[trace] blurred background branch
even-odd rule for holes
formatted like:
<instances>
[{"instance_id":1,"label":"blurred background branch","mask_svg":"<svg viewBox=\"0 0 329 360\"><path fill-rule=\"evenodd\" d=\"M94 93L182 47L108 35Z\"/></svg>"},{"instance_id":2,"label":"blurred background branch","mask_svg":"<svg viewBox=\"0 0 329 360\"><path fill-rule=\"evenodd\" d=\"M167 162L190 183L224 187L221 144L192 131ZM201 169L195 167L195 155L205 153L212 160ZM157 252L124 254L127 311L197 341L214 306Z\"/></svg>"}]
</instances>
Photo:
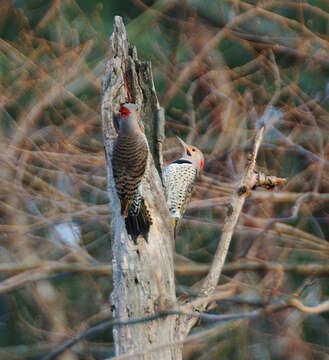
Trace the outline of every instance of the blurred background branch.
<instances>
[{"instance_id":1,"label":"blurred background branch","mask_svg":"<svg viewBox=\"0 0 329 360\"><path fill-rule=\"evenodd\" d=\"M248 153L252 149L255 124L270 102L278 120L269 125L258 154L256 171L288 179L286 183L271 191L256 188L245 201L216 291L230 288L230 298L215 300L208 312L217 315L248 313L254 307L247 300L268 304L289 297L302 287L298 300L305 306L311 308L328 301L329 178L328 171L329 66L328 61L328 3L322 0L302 1L215 1L211 0L159 1L18 0L1 2L0 21L0 274L0 357L8 359L33 359L42 357L58 344L74 336L89 319L108 308L108 297L112 290L108 261L111 257L108 205L100 111L101 81L108 55L108 40L113 28L114 15L123 15L129 38L137 48L141 58L150 60L159 101L166 111L166 141L163 146L164 164L177 158L175 135L188 139L203 151L206 159L204 172L196 187L193 199L182 222L176 242L176 286L179 297L195 297L200 289L200 281L208 271L218 244L229 200L243 172ZM255 319L208 325L204 320L200 321L184 346L184 359L328 359L328 312L314 313L301 311L297 306ZM57 359L103 359L114 355L113 340L109 330L87 337L61 355Z\"/></svg>"}]
</instances>

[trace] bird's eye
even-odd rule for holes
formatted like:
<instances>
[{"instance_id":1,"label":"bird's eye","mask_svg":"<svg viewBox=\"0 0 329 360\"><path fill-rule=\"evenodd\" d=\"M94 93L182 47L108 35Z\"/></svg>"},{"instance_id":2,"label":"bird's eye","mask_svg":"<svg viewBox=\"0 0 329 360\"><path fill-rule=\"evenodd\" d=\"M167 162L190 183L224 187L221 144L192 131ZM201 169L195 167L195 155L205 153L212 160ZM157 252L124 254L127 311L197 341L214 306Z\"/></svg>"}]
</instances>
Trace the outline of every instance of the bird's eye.
<instances>
[{"instance_id":1,"label":"bird's eye","mask_svg":"<svg viewBox=\"0 0 329 360\"><path fill-rule=\"evenodd\" d=\"M130 112L129 109L123 106L122 108L121 106L120 113L121 116L124 120L128 115L129 117Z\"/></svg>"}]
</instances>

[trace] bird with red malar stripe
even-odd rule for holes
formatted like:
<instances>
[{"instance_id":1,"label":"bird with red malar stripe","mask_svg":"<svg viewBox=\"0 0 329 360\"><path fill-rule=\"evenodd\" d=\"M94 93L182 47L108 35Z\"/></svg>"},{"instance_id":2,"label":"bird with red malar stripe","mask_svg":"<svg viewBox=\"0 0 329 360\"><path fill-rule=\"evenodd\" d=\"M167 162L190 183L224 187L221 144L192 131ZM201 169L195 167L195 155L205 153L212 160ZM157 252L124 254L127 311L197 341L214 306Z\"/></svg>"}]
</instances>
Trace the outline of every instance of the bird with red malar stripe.
<instances>
[{"instance_id":1,"label":"bird with red malar stripe","mask_svg":"<svg viewBox=\"0 0 329 360\"><path fill-rule=\"evenodd\" d=\"M183 152L180 158L167 166L163 172L163 180L167 203L172 220L172 226L174 231L174 235L176 238L176 228L179 221L182 218L187 206L191 199L195 183L204 165L204 157L202 152L194 146L186 144L183 140L177 137L183 148Z\"/></svg>"}]
</instances>

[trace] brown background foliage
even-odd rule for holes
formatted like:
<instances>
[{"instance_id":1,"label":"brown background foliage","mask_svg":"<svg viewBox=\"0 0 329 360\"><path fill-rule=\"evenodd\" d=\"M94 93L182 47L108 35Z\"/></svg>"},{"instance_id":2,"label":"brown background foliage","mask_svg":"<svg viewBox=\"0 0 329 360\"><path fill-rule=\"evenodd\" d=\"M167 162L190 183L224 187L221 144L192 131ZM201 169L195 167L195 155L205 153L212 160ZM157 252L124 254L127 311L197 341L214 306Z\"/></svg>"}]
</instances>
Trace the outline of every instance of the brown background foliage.
<instances>
[{"instance_id":1,"label":"brown background foliage","mask_svg":"<svg viewBox=\"0 0 329 360\"><path fill-rule=\"evenodd\" d=\"M218 289L225 293L211 311L218 314L241 314L296 295L306 305L313 306L328 299L329 207L328 110L329 106L328 5L327 1L213 1L209 0L101 2L70 0L30 0L26 1L5 1L0 4L0 142L0 359L37 359L72 336L110 317L108 298L111 288L109 263L111 255L104 158L100 112L101 81L108 52L108 38L111 32L114 15L123 15L131 42L137 46L140 58L151 60L160 104L166 108L166 127L165 160L177 158L179 151L174 135L178 135L202 149L206 159L205 171L196 187L193 199L182 222L176 245L177 293L189 297L204 274L216 248L227 203L242 172L260 115L269 104L279 119L269 125L257 159L260 170L289 179L285 185L272 191L260 189L253 192L244 206L230 250L228 261ZM202 321L195 330L200 332L200 339L185 347L185 359L329 359L328 310L314 314L290 308L253 320L244 319L222 322ZM113 354L111 328L81 341L59 358L64 359L100 359Z\"/></svg>"}]
</instances>

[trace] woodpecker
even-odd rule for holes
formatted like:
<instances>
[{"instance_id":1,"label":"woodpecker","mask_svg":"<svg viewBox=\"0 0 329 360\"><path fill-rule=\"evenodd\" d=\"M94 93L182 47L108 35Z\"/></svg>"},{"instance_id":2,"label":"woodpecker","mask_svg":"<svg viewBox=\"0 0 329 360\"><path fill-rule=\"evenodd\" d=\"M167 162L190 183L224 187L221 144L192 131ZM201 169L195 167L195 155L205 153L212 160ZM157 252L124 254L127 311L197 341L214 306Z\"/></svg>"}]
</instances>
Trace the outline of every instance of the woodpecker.
<instances>
[{"instance_id":1,"label":"woodpecker","mask_svg":"<svg viewBox=\"0 0 329 360\"><path fill-rule=\"evenodd\" d=\"M133 238L135 242L139 234L146 235L152 222L150 215L147 209L143 198L138 189L145 172L148 155L149 152L146 138L138 123L138 110L136 104L127 103L122 106L120 110L120 127L118 135L114 145L112 156L113 174L116 186L117 193L121 204L121 214L125 219L127 231Z\"/></svg>"},{"instance_id":2,"label":"woodpecker","mask_svg":"<svg viewBox=\"0 0 329 360\"><path fill-rule=\"evenodd\" d=\"M195 182L204 165L204 157L201 151L195 147L187 144L181 139L177 137L183 148L183 153L181 157L166 167L163 172L163 179L167 203L172 220L172 224L174 232L174 237L176 237L176 227L178 222L182 217L189 202L190 202Z\"/></svg>"}]
</instances>

